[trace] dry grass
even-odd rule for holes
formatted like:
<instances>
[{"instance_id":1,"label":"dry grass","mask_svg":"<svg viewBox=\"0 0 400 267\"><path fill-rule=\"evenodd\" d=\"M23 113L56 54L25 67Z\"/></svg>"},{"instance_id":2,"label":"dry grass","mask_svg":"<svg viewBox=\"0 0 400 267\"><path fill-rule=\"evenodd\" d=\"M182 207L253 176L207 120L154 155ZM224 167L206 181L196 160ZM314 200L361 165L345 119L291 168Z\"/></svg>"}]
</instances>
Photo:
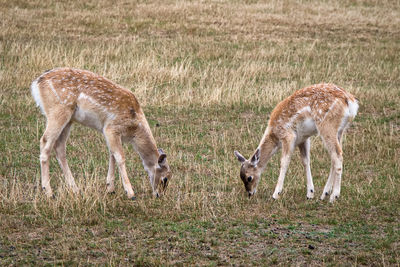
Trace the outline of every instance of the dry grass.
<instances>
[{"instance_id":1,"label":"dry grass","mask_svg":"<svg viewBox=\"0 0 400 267\"><path fill-rule=\"evenodd\" d=\"M400 6L398 1L148 1L127 2L99 1L69 2L0 0L0 99L1 103L0 230L0 265L7 265L85 265L96 264L119 265L192 265L399 265L400 213L399 181L400 133ZM106 195L107 151L104 141L98 133L76 125L68 143L69 163L82 192L77 197L68 192L56 161L51 162L52 185L57 195L55 200L46 200L39 190L38 142L45 123L29 93L29 83L43 71L58 66L70 66L95 71L131 89L143 106L159 146L167 151L174 174L167 196L158 200L152 199L147 178L136 153L127 146L128 171L139 200L132 202L126 199L119 181L116 195ZM275 104L298 88L322 81L335 83L354 93L362 102L359 115L344 139L344 173L341 199L334 206L317 200L305 201L305 176L297 155L292 161L286 181L282 200L272 202L271 197L279 167L277 155L269 164L255 198L248 200L238 176L239 167L231 152L237 149L249 156L260 140L270 112ZM329 170L329 160L319 139L312 140L312 167L317 193L321 193Z\"/></svg>"}]
</instances>

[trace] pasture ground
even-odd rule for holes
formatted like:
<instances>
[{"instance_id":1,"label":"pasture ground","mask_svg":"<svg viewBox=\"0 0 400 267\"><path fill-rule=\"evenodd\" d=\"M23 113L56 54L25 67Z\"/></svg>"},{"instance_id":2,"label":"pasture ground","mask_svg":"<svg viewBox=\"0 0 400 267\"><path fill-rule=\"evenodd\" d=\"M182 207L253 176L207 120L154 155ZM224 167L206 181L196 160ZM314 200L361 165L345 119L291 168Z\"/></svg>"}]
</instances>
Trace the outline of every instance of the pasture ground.
<instances>
[{"instance_id":1,"label":"pasture ground","mask_svg":"<svg viewBox=\"0 0 400 267\"><path fill-rule=\"evenodd\" d=\"M134 265L141 266L164 265L393 265L400 266L400 168L400 5L398 1L351 0L325 1L207 1L175 1L165 0L135 1L54 1L0 0L0 152L0 265ZM80 195L73 195L67 189L55 158L51 162L51 183L57 198L48 200L40 193L39 140L46 122L30 95L29 84L44 70L59 66L67 66L88 69L103 75L132 90L142 105L159 146L166 150L174 175L166 196L160 199L152 199L148 179L137 155L130 146L126 146L127 166L137 199L134 203L126 198L118 178L116 195L106 195L105 188L108 154L102 136L92 130L75 125L68 143L67 157L81 191ZM277 103L297 89L319 82L334 82L360 98L359 114L344 138L344 168L341 198L333 204L318 200L329 172L330 160L318 138L313 138L311 153L316 199L306 200L305 176L296 151L286 179L282 198L276 202L271 199L279 168L279 155L275 156L264 173L256 196L248 200L239 177L239 165L232 153L236 149L248 157L257 146L266 126L269 113Z\"/></svg>"}]
</instances>

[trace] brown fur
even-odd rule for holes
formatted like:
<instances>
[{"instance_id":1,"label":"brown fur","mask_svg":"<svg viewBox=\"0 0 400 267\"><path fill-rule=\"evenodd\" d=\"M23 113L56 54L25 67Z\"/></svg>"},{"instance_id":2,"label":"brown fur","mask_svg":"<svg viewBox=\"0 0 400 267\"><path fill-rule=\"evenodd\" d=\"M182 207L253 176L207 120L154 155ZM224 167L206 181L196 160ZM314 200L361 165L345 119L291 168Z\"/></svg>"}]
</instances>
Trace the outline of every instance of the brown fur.
<instances>
[{"instance_id":1,"label":"brown fur","mask_svg":"<svg viewBox=\"0 0 400 267\"><path fill-rule=\"evenodd\" d=\"M157 188L162 183L167 182L171 175L167 161L163 160L159 165L158 160L165 155L158 150L154 139L144 114L136 98L132 92L103 77L89 71L70 68L60 68L44 72L32 85L32 93L37 86L40 99L39 103L47 119L47 125L46 130L41 139L41 155L42 185L48 195L52 194L49 180L48 169L50 152L55 144L56 154L67 181L74 191L78 191L65 158L65 145L72 121L76 121L102 132L106 139L110 152L110 164L107 179L107 190L110 192L114 191L114 175L115 163L118 166L125 190L130 198L135 197L125 169L125 158L122 146L122 142L131 142L138 152L149 175L154 195L159 196Z\"/></svg>"},{"instance_id":2,"label":"brown fur","mask_svg":"<svg viewBox=\"0 0 400 267\"><path fill-rule=\"evenodd\" d=\"M250 195L255 194L261 173L269 160L280 147L282 148L281 168L277 186L274 193L274 198L278 198L283 186L283 182L294 146L298 146L301 152L302 162L306 169L307 179L307 197L312 198L314 191L310 169L309 154L309 148L310 144L309 137L318 133L321 137L332 159L331 172L323 194L322 199L333 189L334 193L330 196L332 201L339 196L342 167L342 155L341 140L343 132L348 124L354 117L358 107L356 98L341 88L333 84L318 84L298 90L278 104L272 112L266 131L257 149L251 158L253 160L246 160L236 150L235 154L242 164L241 171L241 178L244 183L246 189ZM253 161L255 155L259 155L257 160ZM251 183L246 179L252 176ZM353 105L350 113L350 102Z\"/></svg>"}]
</instances>

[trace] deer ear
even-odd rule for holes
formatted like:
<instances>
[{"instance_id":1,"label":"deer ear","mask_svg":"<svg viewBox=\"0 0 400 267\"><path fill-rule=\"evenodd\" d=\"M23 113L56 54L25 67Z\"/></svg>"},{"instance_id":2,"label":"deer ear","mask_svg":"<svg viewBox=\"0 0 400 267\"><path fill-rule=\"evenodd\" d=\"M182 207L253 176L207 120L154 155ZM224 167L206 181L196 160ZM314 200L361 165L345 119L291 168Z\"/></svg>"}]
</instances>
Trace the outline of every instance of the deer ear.
<instances>
[{"instance_id":1,"label":"deer ear","mask_svg":"<svg viewBox=\"0 0 400 267\"><path fill-rule=\"evenodd\" d=\"M239 152L235 150L234 153L238 160L238 161L242 163L246 161L246 160Z\"/></svg>"},{"instance_id":2,"label":"deer ear","mask_svg":"<svg viewBox=\"0 0 400 267\"><path fill-rule=\"evenodd\" d=\"M162 149L160 149L159 150L160 153L160 150L162 151L160 154L159 158L158 159L158 163L160 166L164 166L166 162L167 155L163 152Z\"/></svg>"},{"instance_id":3,"label":"deer ear","mask_svg":"<svg viewBox=\"0 0 400 267\"><path fill-rule=\"evenodd\" d=\"M256 151L254 154L251 159L251 164L255 166L258 164L260 156L260 150L258 147Z\"/></svg>"}]
</instances>

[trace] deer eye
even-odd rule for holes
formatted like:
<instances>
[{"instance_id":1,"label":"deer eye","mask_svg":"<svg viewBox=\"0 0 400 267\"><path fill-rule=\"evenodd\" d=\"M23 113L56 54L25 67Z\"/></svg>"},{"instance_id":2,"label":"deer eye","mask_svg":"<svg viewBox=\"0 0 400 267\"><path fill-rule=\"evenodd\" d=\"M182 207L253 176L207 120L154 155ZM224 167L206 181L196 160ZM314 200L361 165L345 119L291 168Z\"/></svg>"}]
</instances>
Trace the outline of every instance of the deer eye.
<instances>
[{"instance_id":1,"label":"deer eye","mask_svg":"<svg viewBox=\"0 0 400 267\"><path fill-rule=\"evenodd\" d=\"M250 175L247 179L248 182L251 182L253 179L252 175L251 177Z\"/></svg>"}]
</instances>

